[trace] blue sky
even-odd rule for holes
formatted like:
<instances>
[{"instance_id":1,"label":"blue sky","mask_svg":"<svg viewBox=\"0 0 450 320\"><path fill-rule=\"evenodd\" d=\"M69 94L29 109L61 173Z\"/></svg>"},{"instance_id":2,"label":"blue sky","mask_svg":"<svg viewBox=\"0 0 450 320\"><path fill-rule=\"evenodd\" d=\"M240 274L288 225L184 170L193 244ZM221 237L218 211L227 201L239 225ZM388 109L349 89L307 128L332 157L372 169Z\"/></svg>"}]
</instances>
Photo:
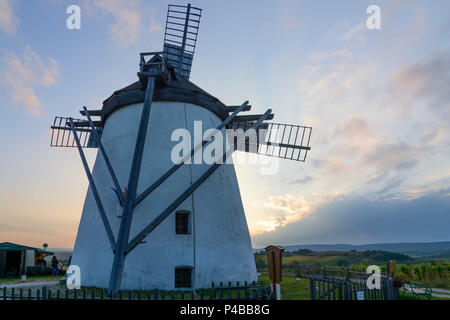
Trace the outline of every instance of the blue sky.
<instances>
[{"instance_id":1,"label":"blue sky","mask_svg":"<svg viewBox=\"0 0 450 320\"><path fill-rule=\"evenodd\" d=\"M450 3L446 1L322 1L190 1L204 11L190 80L231 106L249 99L255 113L272 107L276 121L313 126L312 149L305 163L282 161L277 176L261 176L258 166L241 164L236 167L248 223L255 248L273 243L285 245L304 243L353 243L450 240L448 229L450 188L450 96ZM162 50L167 1L111 0L75 1L51 0L0 0L0 145L2 152L0 171L0 240L36 245L46 242L52 247L69 247L73 245L88 183L76 150L58 150L49 147L49 125L55 115L76 115L83 105L96 110L113 91L137 80L138 52ZM81 7L81 30L68 30L66 8L73 3ZM366 8L373 3L381 8L381 30L368 30ZM90 162L95 158L95 152L89 151ZM403 223L405 227L385 228Z\"/></svg>"}]
</instances>

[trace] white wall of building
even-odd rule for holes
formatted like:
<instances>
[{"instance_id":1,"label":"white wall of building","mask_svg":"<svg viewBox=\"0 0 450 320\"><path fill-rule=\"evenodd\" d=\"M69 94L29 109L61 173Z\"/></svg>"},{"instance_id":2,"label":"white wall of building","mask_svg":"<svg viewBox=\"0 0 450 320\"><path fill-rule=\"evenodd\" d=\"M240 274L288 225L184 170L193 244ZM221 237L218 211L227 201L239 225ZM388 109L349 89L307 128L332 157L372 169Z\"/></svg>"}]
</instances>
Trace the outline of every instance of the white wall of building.
<instances>
[{"instance_id":1,"label":"white wall of building","mask_svg":"<svg viewBox=\"0 0 450 320\"><path fill-rule=\"evenodd\" d=\"M138 245L127 257L122 284L122 289L150 289L155 288L174 289L174 269L178 266L193 266L193 286L198 288L210 286L211 282L246 281L255 281L257 277L250 238L233 165L223 165L176 209L190 211L192 224L191 233L187 235L175 235L175 216L174 212L145 239L146 243ZM153 102L150 117L138 189L138 195L154 182L173 165L170 155L173 146L178 143L170 140L173 130L179 128L193 130L194 120L203 120L203 130L216 127L222 122L216 115L204 108L195 105L176 102ZM92 193L89 187L84 206L71 263L81 268L81 285L86 286L108 287L113 255ZM127 185L142 108L142 104L135 104L123 108L115 112L107 119L102 137L102 141L122 188ZM210 167L206 164L183 166L140 204L135 208L130 236L130 240L167 207L175 199ZM117 238L121 218L117 216L118 199L111 189L113 184L100 151L94 165L93 176L112 228Z\"/></svg>"}]
</instances>

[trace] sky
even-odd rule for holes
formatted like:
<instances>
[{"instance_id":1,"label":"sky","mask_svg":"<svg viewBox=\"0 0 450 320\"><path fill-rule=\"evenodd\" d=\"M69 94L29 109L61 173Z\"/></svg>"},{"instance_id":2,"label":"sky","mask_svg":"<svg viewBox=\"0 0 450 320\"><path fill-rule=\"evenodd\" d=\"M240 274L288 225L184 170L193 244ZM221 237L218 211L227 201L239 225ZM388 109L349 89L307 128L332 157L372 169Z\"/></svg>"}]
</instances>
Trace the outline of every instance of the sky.
<instances>
[{"instance_id":1,"label":"sky","mask_svg":"<svg viewBox=\"0 0 450 320\"><path fill-rule=\"evenodd\" d=\"M311 149L305 163L282 160L277 175L261 175L261 165L239 164L236 169L253 247L260 248L270 244L289 245L316 243L347 243L351 244L450 240L450 5L447 0L424 1L401 0L395 1L356 0L342 1L192 1L192 5L203 9L195 56L190 80L228 105L238 105L249 99L254 114L272 108L277 122L312 126ZM139 52L161 51L168 1L122 0L0 0L0 145L2 152L0 171L0 242L7 241L40 247L45 241L52 248L73 246L88 184L76 149L50 149L49 127L55 115L74 117L84 104L90 109L99 109L103 101L115 91L137 80ZM66 26L68 5L78 5L81 10L81 29L69 30ZM381 29L369 30L365 24L370 15L366 11L370 5L380 6ZM95 159L96 150L87 150L90 163Z\"/></svg>"}]
</instances>

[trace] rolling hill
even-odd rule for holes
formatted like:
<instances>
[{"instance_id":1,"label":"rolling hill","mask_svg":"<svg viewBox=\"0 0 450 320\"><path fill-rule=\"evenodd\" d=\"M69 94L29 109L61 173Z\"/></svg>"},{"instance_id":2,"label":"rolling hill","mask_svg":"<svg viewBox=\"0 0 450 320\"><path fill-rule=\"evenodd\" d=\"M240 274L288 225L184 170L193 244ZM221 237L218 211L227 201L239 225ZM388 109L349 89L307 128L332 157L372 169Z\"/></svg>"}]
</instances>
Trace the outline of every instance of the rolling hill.
<instances>
[{"instance_id":1,"label":"rolling hill","mask_svg":"<svg viewBox=\"0 0 450 320\"><path fill-rule=\"evenodd\" d=\"M368 244L360 245L338 244L316 244L292 245L282 246L288 251L295 251L301 249L308 249L314 251L350 251L354 250L358 251L379 250L405 254L414 257L426 257L442 255L450 255L450 241L444 241L442 242L433 242L425 243L427 242L409 243L390 243ZM255 253L265 249L254 249Z\"/></svg>"}]
</instances>

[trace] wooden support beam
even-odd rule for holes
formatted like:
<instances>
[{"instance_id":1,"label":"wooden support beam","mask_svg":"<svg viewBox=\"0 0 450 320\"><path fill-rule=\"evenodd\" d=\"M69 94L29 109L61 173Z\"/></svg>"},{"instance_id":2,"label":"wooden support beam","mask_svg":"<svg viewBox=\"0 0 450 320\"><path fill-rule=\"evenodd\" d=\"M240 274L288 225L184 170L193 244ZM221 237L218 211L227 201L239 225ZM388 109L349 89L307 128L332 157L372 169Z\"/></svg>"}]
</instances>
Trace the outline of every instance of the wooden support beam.
<instances>
[{"instance_id":1,"label":"wooden support beam","mask_svg":"<svg viewBox=\"0 0 450 320\"><path fill-rule=\"evenodd\" d=\"M128 188L124 203L122 217L118 235L115 253L110 277L109 288L111 295L115 296L119 291L122 279L125 263L125 252L127 248L131 226L136 195L143 155L150 114L155 86L155 77L151 77L148 79L144 103L142 111L134 153L128 183Z\"/></svg>"},{"instance_id":2,"label":"wooden support beam","mask_svg":"<svg viewBox=\"0 0 450 320\"><path fill-rule=\"evenodd\" d=\"M102 110L88 110L88 111L91 117L92 116L102 116ZM80 110L80 114L84 116L86 116L86 112L84 110Z\"/></svg>"},{"instance_id":3,"label":"wooden support beam","mask_svg":"<svg viewBox=\"0 0 450 320\"><path fill-rule=\"evenodd\" d=\"M95 200L102 220L111 246L112 251L114 252L116 247L116 241L110 224L105 211L104 207L102 203L91 173L80 142L78 136L77 132L74 125L73 119L69 117L69 123L70 123L74 138L86 173Z\"/></svg>"},{"instance_id":4,"label":"wooden support beam","mask_svg":"<svg viewBox=\"0 0 450 320\"><path fill-rule=\"evenodd\" d=\"M72 123L75 125L73 126L78 127L90 127L90 125L89 121L77 121ZM93 121L93 123L96 128L101 127L103 127L104 124L103 121ZM69 124L68 122L67 124Z\"/></svg>"},{"instance_id":5,"label":"wooden support beam","mask_svg":"<svg viewBox=\"0 0 450 320\"><path fill-rule=\"evenodd\" d=\"M241 122L252 121L256 121L263 115L259 114L254 114L256 115L248 115L238 116L232 121L235 122ZM270 114L265 120L271 120L274 118L274 114Z\"/></svg>"},{"instance_id":6,"label":"wooden support beam","mask_svg":"<svg viewBox=\"0 0 450 320\"><path fill-rule=\"evenodd\" d=\"M237 109L241 107L242 106L226 106L226 111L230 113L233 112ZM251 105L248 105L243 109L240 111L250 111L251 109Z\"/></svg>"}]
</instances>

